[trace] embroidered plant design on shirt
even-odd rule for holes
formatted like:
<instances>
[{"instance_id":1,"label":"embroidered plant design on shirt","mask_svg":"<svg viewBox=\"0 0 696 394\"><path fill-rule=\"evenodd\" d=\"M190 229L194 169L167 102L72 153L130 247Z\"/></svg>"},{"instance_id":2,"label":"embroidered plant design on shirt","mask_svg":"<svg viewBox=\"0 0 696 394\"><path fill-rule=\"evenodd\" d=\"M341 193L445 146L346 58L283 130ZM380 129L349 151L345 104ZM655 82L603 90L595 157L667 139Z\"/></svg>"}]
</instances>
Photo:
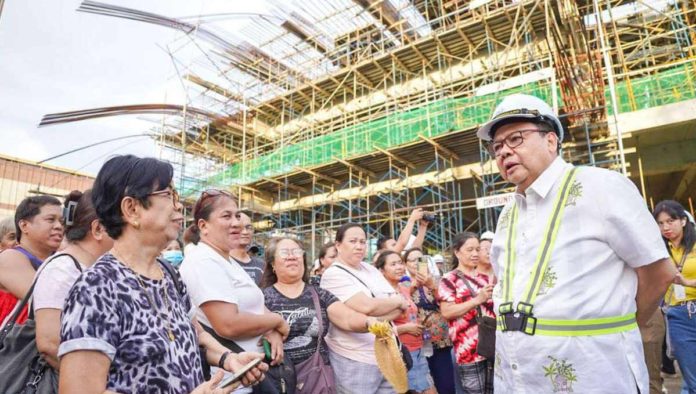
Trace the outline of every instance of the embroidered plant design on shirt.
<instances>
[{"instance_id":1,"label":"embroidered plant design on shirt","mask_svg":"<svg viewBox=\"0 0 696 394\"><path fill-rule=\"evenodd\" d=\"M540 295L546 294L551 288L555 287L556 282L558 278L556 273L553 271L552 267L548 266L545 271L539 291L537 294Z\"/></svg>"},{"instance_id":2,"label":"embroidered plant design on shirt","mask_svg":"<svg viewBox=\"0 0 696 394\"><path fill-rule=\"evenodd\" d=\"M494 364L494 374L497 378L502 380L503 376L501 371L502 359L499 353L496 352Z\"/></svg>"},{"instance_id":3,"label":"embroidered plant design on shirt","mask_svg":"<svg viewBox=\"0 0 696 394\"><path fill-rule=\"evenodd\" d=\"M573 393L573 383L577 381L577 377L573 365L569 363L564 359L559 360L551 356L547 356L552 362L547 366L541 366L544 370L545 374L544 376L549 378L553 386L553 393Z\"/></svg>"},{"instance_id":4,"label":"embroidered plant design on shirt","mask_svg":"<svg viewBox=\"0 0 696 394\"><path fill-rule=\"evenodd\" d=\"M500 218L499 216L498 226L500 230L507 228L509 224L511 217L512 208L510 208L502 212Z\"/></svg>"},{"instance_id":5,"label":"embroidered plant design on shirt","mask_svg":"<svg viewBox=\"0 0 696 394\"><path fill-rule=\"evenodd\" d=\"M576 201L582 196L583 190L582 184L578 181L576 179L572 185L571 185L565 206L573 205L574 206L576 205Z\"/></svg>"}]
</instances>

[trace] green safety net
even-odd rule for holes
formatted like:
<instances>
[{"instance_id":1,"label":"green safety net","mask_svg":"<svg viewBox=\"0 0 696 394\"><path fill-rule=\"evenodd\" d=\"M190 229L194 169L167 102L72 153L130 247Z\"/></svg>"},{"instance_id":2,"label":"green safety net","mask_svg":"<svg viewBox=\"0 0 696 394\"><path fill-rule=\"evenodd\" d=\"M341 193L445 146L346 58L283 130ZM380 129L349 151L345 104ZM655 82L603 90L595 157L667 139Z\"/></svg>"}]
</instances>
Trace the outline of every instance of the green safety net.
<instances>
[{"instance_id":1,"label":"green safety net","mask_svg":"<svg viewBox=\"0 0 696 394\"><path fill-rule=\"evenodd\" d=\"M311 167L332 162L336 158L348 158L374 152L376 147L385 149L418 140L420 134L430 138L453 131L474 127L486 121L500 98L510 93L521 92L529 93L550 101L550 85L530 84L492 94L481 96L443 99L424 106L343 128L331 133L281 148L242 163L231 164L227 169L209 178L207 183L222 186L251 183L264 177L271 177L290 172L296 167Z\"/></svg>"},{"instance_id":2,"label":"green safety net","mask_svg":"<svg viewBox=\"0 0 696 394\"><path fill-rule=\"evenodd\" d=\"M635 109L631 103L628 82L624 80L616 83L617 102L621 113L630 112L679 102L696 98L696 67L690 64L684 64L647 76L630 80L630 85L635 102ZM611 103L610 92L607 86L605 93L609 116L614 113Z\"/></svg>"},{"instance_id":3,"label":"green safety net","mask_svg":"<svg viewBox=\"0 0 696 394\"><path fill-rule=\"evenodd\" d=\"M536 82L486 95L456 98L446 98L418 108L407 110L355 125L349 126L328 134L286 146L242 163L237 163L206 179L203 183L223 187L251 183L265 177L272 177L291 172L297 167L311 167L329 163L336 158L350 158L373 152L376 147L386 149L416 141L419 134L429 137L435 137L453 131L476 127L488 120L493 109L503 96L520 92L534 95L551 103L551 86L547 83ZM616 86L620 112L628 112L696 98L694 87L696 76L692 65L682 65L665 70L653 75L630 80L636 107L632 108L627 82L622 80ZM606 94L609 115L613 113L608 88ZM190 182L190 192L194 192L196 182Z\"/></svg>"}]
</instances>

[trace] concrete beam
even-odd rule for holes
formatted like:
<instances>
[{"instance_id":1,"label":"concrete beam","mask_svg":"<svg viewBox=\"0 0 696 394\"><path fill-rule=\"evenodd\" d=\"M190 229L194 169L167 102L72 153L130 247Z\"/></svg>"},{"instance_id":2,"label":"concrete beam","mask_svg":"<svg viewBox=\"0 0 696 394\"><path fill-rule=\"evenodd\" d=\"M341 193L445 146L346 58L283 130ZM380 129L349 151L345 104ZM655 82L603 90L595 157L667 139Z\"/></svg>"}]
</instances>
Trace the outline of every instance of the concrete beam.
<instances>
[{"instance_id":1,"label":"concrete beam","mask_svg":"<svg viewBox=\"0 0 696 394\"><path fill-rule=\"evenodd\" d=\"M693 189L696 182L694 182L696 178L696 166L692 166L687 169L679 182L676 190L674 196L674 200L685 200L688 196L687 191Z\"/></svg>"},{"instance_id":2,"label":"concrete beam","mask_svg":"<svg viewBox=\"0 0 696 394\"><path fill-rule=\"evenodd\" d=\"M622 133L629 133L644 132L649 130L671 125L692 121L696 119L696 99L635 111L624 113L617 115L617 123L620 127ZM609 129L611 134L616 134L616 125L610 122Z\"/></svg>"},{"instance_id":3,"label":"concrete beam","mask_svg":"<svg viewBox=\"0 0 696 394\"><path fill-rule=\"evenodd\" d=\"M696 164L696 140L689 140L687 141L680 141L670 142L658 145L653 145L642 147L638 147L643 163L644 171L645 176L656 175L685 170Z\"/></svg>"},{"instance_id":4,"label":"concrete beam","mask_svg":"<svg viewBox=\"0 0 696 394\"><path fill-rule=\"evenodd\" d=\"M373 183L369 185L349 188L335 191L331 193L324 193L282 201L273 204L272 209L275 212L281 212L294 209L303 208L309 208L318 205L342 201L368 197L383 193L387 193L391 190L413 189L426 186L430 186L432 182L441 183L455 180L472 179L472 173L480 174L482 170L480 163L473 163L455 167L442 171L436 171L410 176L405 179L396 179ZM485 168L494 168L494 166L486 165Z\"/></svg>"}]
</instances>

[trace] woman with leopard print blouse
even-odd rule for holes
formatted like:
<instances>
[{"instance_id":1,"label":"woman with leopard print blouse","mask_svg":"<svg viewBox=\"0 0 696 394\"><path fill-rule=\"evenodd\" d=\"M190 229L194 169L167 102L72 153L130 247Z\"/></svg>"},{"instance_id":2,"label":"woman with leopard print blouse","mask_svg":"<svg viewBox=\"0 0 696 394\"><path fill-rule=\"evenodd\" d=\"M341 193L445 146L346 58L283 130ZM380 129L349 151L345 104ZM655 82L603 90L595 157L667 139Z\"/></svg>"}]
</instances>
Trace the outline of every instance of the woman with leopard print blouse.
<instances>
[{"instance_id":1,"label":"woman with leopard print blouse","mask_svg":"<svg viewBox=\"0 0 696 394\"><path fill-rule=\"evenodd\" d=\"M105 163L94 182L92 200L99 219L114 242L113 248L81 275L69 293L63 312L61 325L60 366L60 393L113 392L134 393L229 393L233 386L223 390L214 389L222 377L221 372L205 383L198 343L207 348L207 362L231 371L262 355L258 353L231 354L208 334L197 330L193 308L186 288L157 257L165 246L178 235L183 221L182 206L172 185L173 169L170 164L154 159L129 155L114 157ZM248 372L242 383L250 384L261 378L265 365Z\"/></svg>"}]
</instances>

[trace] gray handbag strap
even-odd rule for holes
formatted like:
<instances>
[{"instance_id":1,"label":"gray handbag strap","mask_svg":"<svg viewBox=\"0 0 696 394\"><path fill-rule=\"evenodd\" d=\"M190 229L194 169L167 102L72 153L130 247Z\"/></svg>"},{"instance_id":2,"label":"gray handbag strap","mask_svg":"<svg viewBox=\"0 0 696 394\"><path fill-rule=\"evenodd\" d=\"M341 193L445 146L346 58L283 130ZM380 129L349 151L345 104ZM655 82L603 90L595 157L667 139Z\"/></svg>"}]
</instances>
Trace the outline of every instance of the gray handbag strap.
<instances>
[{"instance_id":1,"label":"gray handbag strap","mask_svg":"<svg viewBox=\"0 0 696 394\"><path fill-rule=\"evenodd\" d=\"M309 289L310 293L312 297L318 321L319 328L318 332L319 336L317 339L317 352L319 352L321 344L322 339L323 327L323 319L321 311L321 307L319 298L318 293L314 287L315 286L307 285Z\"/></svg>"}]
</instances>

